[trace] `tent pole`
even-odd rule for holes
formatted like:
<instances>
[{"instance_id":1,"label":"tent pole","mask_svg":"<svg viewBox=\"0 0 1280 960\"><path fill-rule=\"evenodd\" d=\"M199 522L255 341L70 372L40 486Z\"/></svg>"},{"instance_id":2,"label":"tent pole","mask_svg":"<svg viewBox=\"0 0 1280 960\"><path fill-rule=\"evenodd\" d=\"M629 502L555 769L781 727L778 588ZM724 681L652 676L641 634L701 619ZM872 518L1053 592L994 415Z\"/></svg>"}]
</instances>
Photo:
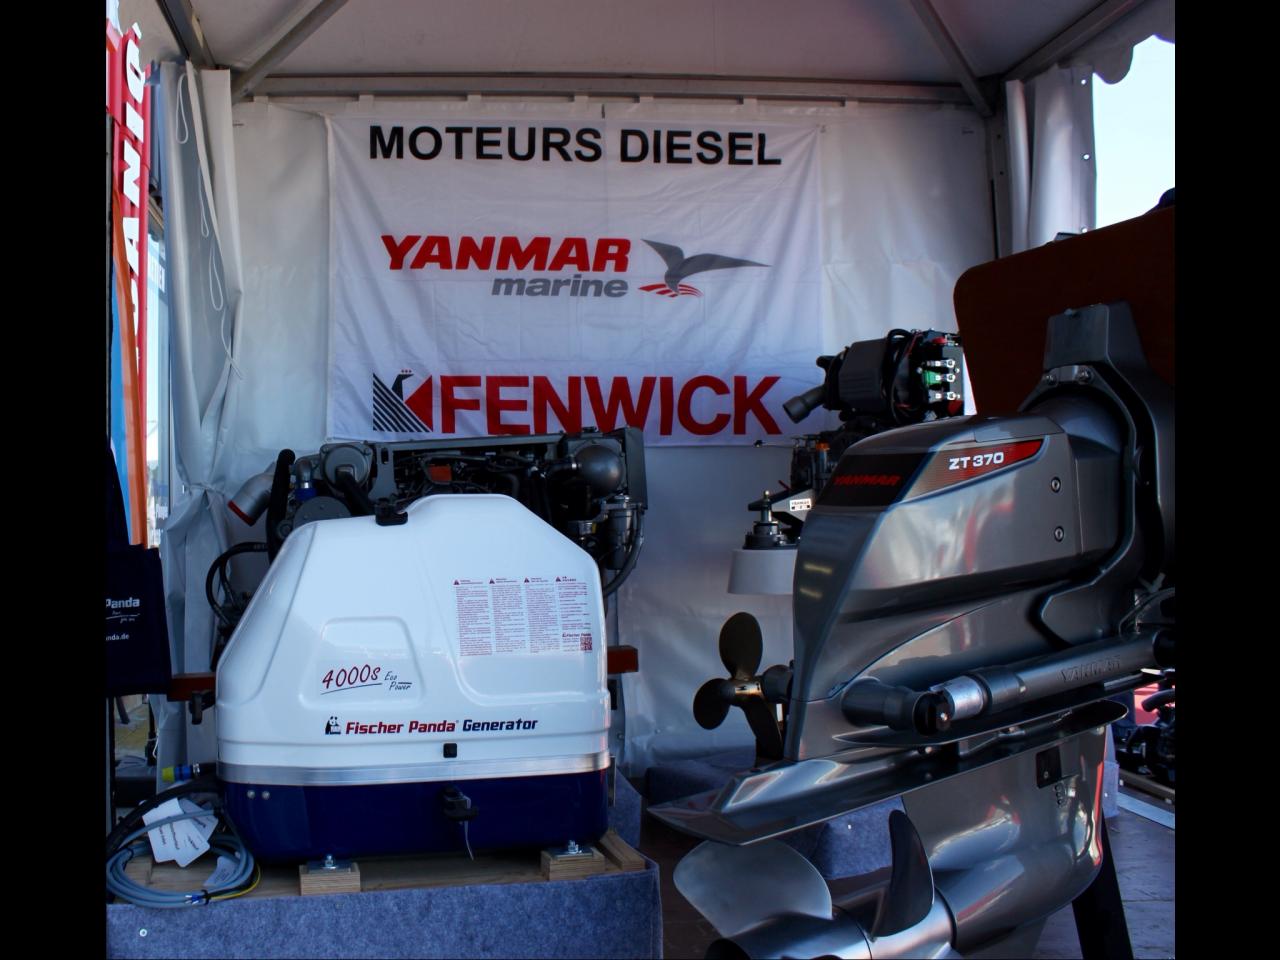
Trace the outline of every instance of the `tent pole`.
<instances>
[{"instance_id":1,"label":"tent pole","mask_svg":"<svg viewBox=\"0 0 1280 960\"><path fill-rule=\"evenodd\" d=\"M864 102L973 105L961 87L954 83L867 82L838 79L787 78L783 79L675 74L578 73L568 74L534 73L502 74L452 73L398 73L390 74L265 75L253 86L253 95L277 98L336 98L370 96L422 97L479 95L496 97L547 96L571 98L575 96L686 98L740 100L745 97L761 101Z\"/></svg>"},{"instance_id":2,"label":"tent pole","mask_svg":"<svg viewBox=\"0 0 1280 960\"><path fill-rule=\"evenodd\" d=\"M980 81L974 74L958 45L930 1L931 0L910 0L918 17L950 64L957 77L958 81L981 116L985 119L992 117L994 112L986 97L981 90Z\"/></svg>"},{"instance_id":3,"label":"tent pole","mask_svg":"<svg viewBox=\"0 0 1280 960\"><path fill-rule=\"evenodd\" d=\"M346 4L347 0L321 0L316 6L278 41L254 64L234 77L231 86L233 102L243 100L252 94L254 86L277 64L286 58L332 16Z\"/></svg>"},{"instance_id":4,"label":"tent pole","mask_svg":"<svg viewBox=\"0 0 1280 960\"><path fill-rule=\"evenodd\" d=\"M215 68L216 62L206 42L203 31L189 0L159 0L158 5L173 34L187 59L194 63L198 68Z\"/></svg>"}]
</instances>

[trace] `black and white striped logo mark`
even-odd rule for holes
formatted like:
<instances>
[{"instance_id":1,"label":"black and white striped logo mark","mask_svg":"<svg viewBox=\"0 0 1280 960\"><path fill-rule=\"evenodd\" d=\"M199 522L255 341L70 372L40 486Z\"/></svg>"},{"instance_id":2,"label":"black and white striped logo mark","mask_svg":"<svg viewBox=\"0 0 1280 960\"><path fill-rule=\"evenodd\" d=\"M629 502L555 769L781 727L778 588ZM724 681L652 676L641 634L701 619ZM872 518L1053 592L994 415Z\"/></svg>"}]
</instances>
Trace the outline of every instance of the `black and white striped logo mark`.
<instances>
[{"instance_id":1,"label":"black and white striped logo mark","mask_svg":"<svg viewBox=\"0 0 1280 960\"><path fill-rule=\"evenodd\" d=\"M430 428L374 373L373 378L373 412L372 421L374 430L382 432L407 433L430 433Z\"/></svg>"}]
</instances>

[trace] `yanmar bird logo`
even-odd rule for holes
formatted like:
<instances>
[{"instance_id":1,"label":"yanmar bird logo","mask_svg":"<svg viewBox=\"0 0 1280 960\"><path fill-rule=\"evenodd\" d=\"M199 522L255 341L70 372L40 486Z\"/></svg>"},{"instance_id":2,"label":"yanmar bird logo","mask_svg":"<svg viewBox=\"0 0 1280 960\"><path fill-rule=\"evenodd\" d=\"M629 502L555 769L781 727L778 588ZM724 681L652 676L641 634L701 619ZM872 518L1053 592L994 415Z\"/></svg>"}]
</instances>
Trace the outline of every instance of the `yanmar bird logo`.
<instances>
[{"instance_id":1,"label":"yanmar bird logo","mask_svg":"<svg viewBox=\"0 0 1280 960\"><path fill-rule=\"evenodd\" d=\"M640 290L671 298L682 296L703 296L702 292L691 285L681 282L690 276L712 270L745 267L766 267L770 265L718 254L704 253L686 257L681 247L646 239L642 240L663 259L667 267L663 282L640 286Z\"/></svg>"}]
</instances>

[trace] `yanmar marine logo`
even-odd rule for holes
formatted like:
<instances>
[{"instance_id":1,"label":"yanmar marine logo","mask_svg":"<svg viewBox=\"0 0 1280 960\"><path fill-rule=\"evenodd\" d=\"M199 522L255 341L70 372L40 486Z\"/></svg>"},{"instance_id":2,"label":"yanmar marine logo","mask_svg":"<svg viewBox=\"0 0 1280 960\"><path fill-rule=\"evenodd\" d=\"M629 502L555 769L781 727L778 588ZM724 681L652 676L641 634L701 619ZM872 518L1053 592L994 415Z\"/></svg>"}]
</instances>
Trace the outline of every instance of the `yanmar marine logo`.
<instances>
[{"instance_id":1,"label":"yanmar marine logo","mask_svg":"<svg viewBox=\"0 0 1280 960\"><path fill-rule=\"evenodd\" d=\"M590 274L626 274L629 269L632 243L629 239L537 236L524 239L516 236L454 237L439 235L381 235L390 270L469 271L525 271L562 275L553 277L498 276L491 279L490 296L500 297L621 298L631 291L628 282L620 277L590 276ZM702 291L683 281L692 276L714 270L770 266L763 263L716 253L700 253L687 257L681 247L645 238L644 242L656 253L667 267L662 282L645 284L637 289L672 299L682 296L703 297Z\"/></svg>"}]
</instances>

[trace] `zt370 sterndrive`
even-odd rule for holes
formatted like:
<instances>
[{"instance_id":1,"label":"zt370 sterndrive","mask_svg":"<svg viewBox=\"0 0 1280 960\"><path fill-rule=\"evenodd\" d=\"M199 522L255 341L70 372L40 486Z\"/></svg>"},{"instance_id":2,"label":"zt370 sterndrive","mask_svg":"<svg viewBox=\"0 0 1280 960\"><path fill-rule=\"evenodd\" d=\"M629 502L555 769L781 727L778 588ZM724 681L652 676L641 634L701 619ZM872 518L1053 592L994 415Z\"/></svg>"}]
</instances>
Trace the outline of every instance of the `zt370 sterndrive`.
<instances>
[{"instance_id":1,"label":"zt370 sterndrive","mask_svg":"<svg viewBox=\"0 0 1280 960\"><path fill-rule=\"evenodd\" d=\"M1173 389L1151 374L1125 303L1068 311L1049 320L1043 376L1016 416L947 418L882 432L849 446L803 524L794 575L794 661L760 672L760 628L748 614L735 614L721 631L720 652L731 677L703 684L693 706L701 723L714 727L733 705L744 709L757 739L757 767L734 776L723 788L651 808L666 823L706 840L676 867L676 885L721 933L709 956L862 957L1028 956L1045 918L1087 890L1103 863L1105 840L1100 800L1106 726L1125 713L1110 697L1149 681L1144 671L1174 666ZM886 800L893 859L889 884L833 899L819 871L778 837Z\"/></svg>"}]
</instances>

